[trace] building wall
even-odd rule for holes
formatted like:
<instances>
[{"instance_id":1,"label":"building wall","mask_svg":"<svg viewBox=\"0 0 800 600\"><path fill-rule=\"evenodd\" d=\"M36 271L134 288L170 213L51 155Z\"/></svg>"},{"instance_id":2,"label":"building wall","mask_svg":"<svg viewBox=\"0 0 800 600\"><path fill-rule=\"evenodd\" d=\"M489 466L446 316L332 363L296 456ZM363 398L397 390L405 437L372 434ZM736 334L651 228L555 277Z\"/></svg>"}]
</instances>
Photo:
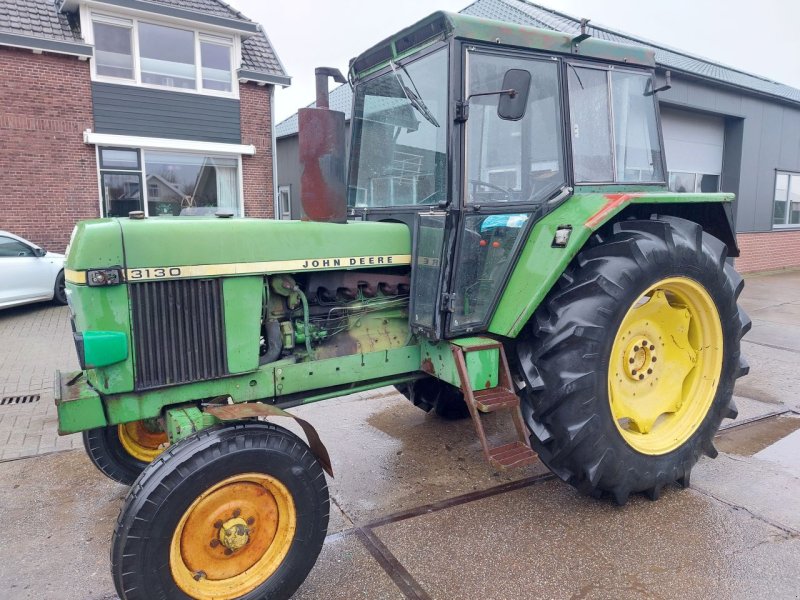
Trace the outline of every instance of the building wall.
<instances>
[{"instance_id":1,"label":"building wall","mask_svg":"<svg viewBox=\"0 0 800 600\"><path fill-rule=\"evenodd\" d=\"M800 264L800 230L780 230L771 232L742 233L738 235L741 256L735 260L735 268L742 273L798 268Z\"/></svg>"},{"instance_id":2,"label":"building wall","mask_svg":"<svg viewBox=\"0 0 800 600\"><path fill-rule=\"evenodd\" d=\"M95 149L83 143L82 132L92 127L92 108L89 63L73 57L51 54L35 54L29 50L0 47L0 177L0 228L25 237L51 251L63 252L75 223L79 220L96 217L99 211L98 188Z\"/></svg>"},{"instance_id":3,"label":"building wall","mask_svg":"<svg viewBox=\"0 0 800 600\"><path fill-rule=\"evenodd\" d=\"M94 131L101 133L149 137L207 141L239 144L241 139L240 120L240 103L237 99L108 83L92 82L92 99L94 110Z\"/></svg>"},{"instance_id":4,"label":"building wall","mask_svg":"<svg viewBox=\"0 0 800 600\"><path fill-rule=\"evenodd\" d=\"M274 218L274 203L271 108L273 86L261 86L251 83L240 83L241 137L242 144L253 144L256 148L255 156L242 156L242 168L245 217Z\"/></svg>"},{"instance_id":5,"label":"building wall","mask_svg":"<svg viewBox=\"0 0 800 600\"><path fill-rule=\"evenodd\" d=\"M800 109L787 104L783 104L681 77L673 76L672 89L659 93L659 102L680 108L702 111L724 116L726 120L725 145L722 184L722 190L737 193L736 225L739 233L772 231L772 218L775 176L775 169L800 171Z\"/></svg>"}]
</instances>

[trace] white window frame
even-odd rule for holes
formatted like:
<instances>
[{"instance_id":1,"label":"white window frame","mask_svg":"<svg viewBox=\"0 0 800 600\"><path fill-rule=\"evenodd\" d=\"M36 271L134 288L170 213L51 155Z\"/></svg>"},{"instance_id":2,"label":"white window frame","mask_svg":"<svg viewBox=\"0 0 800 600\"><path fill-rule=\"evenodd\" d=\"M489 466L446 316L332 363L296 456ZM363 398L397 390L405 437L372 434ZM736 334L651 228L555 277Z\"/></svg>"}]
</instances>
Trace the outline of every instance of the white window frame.
<instances>
[{"instance_id":1,"label":"white window frame","mask_svg":"<svg viewBox=\"0 0 800 600\"><path fill-rule=\"evenodd\" d=\"M94 45L94 21L111 25L129 27L131 31L131 49L133 56L133 79L98 74L94 55L90 60L91 81L125 85L176 92L239 99L238 71L241 61L241 40L240 35L208 30L199 30L181 21L173 21L154 16L142 16L132 13L111 14L94 10L85 5L81 9L81 18L85 39L88 44ZM144 83L141 78L141 65L139 49L139 22L194 32L195 73L195 88L191 89ZM202 71L201 40L230 47L231 91L212 90L203 88L202 81Z\"/></svg>"},{"instance_id":2,"label":"white window frame","mask_svg":"<svg viewBox=\"0 0 800 600\"><path fill-rule=\"evenodd\" d=\"M292 202L291 193L291 185L280 185L278 188L278 206L276 212L278 220L289 220L292 218L291 213ZM288 211L284 211L283 201L282 196L283 192L286 192L288 201Z\"/></svg>"},{"instance_id":3,"label":"white window frame","mask_svg":"<svg viewBox=\"0 0 800 600\"><path fill-rule=\"evenodd\" d=\"M772 229L796 229L800 228L800 224L789 223L791 208L790 196L792 189L792 177L800 178L800 172L781 169L776 169L773 185L772 204ZM775 195L777 183L777 179L779 175L787 175L788 179L787 184L786 199L783 201L786 207L785 214L784 223L778 224L774 224L775 212Z\"/></svg>"},{"instance_id":4,"label":"white window frame","mask_svg":"<svg viewBox=\"0 0 800 600\"><path fill-rule=\"evenodd\" d=\"M96 164L99 212L100 218L105 218L103 190L102 183L102 171L114 171L114 169L101 169L100 160L100 149L108 147L126 148L139 151L140 168L138 170L130 169L129 172L141 175L141 191L144 215L149 218L149 193L147 181L146 160L146 151L172 152L182 154L192 154L204 157L217 155L224 157L225 153L218 153L188 150L181 148L172 149L159 147L152 147L113 145L98 145L94 147L96 151ZM238 217L245 217L242 155L236 153L237 163L238 197Z\"/></svg>"}]
</instances>

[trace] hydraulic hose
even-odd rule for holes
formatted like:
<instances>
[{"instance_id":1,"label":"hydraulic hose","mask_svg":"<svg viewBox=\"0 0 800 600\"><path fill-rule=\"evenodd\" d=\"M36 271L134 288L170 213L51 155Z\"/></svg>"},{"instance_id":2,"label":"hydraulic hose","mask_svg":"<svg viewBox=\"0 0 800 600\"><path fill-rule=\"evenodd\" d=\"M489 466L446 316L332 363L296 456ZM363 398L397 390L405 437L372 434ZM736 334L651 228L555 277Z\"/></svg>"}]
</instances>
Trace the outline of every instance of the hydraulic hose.
<instances>
[{"instance_id":1,"label":"hydraulic hose","mask_svg":"<svg viewBox=\"0 0 800 600\"><path fill-rule=\"evenodd\" d=\"M293 289L299 295L303 308L303 313L305 332L305 344L308 356L313 360L314 356L311 345L309 310L307 298L299 286L295 285Z\"/></svg>"}]
</instances>

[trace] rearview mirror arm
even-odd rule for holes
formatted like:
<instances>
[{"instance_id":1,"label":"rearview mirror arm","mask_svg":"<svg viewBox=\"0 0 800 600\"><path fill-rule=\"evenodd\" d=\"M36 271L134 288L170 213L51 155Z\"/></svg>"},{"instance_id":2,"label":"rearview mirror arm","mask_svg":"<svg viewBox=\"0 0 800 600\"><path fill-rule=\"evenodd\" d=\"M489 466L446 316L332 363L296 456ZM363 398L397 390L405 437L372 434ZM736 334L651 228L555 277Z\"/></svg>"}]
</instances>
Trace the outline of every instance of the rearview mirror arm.
<instances>
[{"instance_id":1,"label":"rearview mirror arm","mask_svg":"<svg viewBox=\"0 0 800 600\"><path fill-rule=\"evenodd\" d=\"M507 90L502 90L478 93L471 94L463 101L456 101L456 107L455 122L464 122L468 120L469 116L469 103L471 99L475 97L495 95L502 95L506 94L513 98L517 96L518 92L514 89L505 89Z\"/></svg>"}]
</instances>

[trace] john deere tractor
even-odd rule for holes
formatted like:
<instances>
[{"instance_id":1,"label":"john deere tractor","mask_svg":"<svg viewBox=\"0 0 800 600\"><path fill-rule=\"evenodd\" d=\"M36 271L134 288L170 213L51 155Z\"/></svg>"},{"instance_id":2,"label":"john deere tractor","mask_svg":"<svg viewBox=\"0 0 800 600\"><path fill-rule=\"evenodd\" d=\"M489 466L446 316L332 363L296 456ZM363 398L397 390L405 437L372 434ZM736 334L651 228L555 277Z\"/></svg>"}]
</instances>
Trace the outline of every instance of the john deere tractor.
<instances>
[{"instance_id":1,"label":"john deere tractor","mask_svg":"<svg viewBox=\"0 0 800 600\"><path fill-rule=\"evenodd\" d=\"M66 265L67 290L81 372L58 374L58 413L62 434L82 431L88 456L105 475L131 486L113 536L112 569L118 595L126 600L289 598L315 563L327 532L329 500L324 471L333 474L327 450L311 424L297 418L308 442L273 423L293 407L383 386L394 386L419 408L447 417L470 415L491 468L508 469L540 460L564 481L595 497L607 496L622 505L633 492L656 498L666 485L688 485L691 469L701 455L716 455L712 440L723 419L737 416L731 395L736 378L747 372L739 347L750 321L736 303L744 283L728 261L737 254L730 195L669 192L656 96L669 82L656 76L653 52L644 48L439 12L383 41L351 61L348 78L354 93L349 162L344 153L344 115L327 109L327 77L344 78L334 69L318 69L318 106L300 112L303 221L240 219L221 213L209 218L128 217L81 222L73 233ZM481 413L506 413L510 441L498 445L484 435Z\"/></svg>"}]
</instances>

